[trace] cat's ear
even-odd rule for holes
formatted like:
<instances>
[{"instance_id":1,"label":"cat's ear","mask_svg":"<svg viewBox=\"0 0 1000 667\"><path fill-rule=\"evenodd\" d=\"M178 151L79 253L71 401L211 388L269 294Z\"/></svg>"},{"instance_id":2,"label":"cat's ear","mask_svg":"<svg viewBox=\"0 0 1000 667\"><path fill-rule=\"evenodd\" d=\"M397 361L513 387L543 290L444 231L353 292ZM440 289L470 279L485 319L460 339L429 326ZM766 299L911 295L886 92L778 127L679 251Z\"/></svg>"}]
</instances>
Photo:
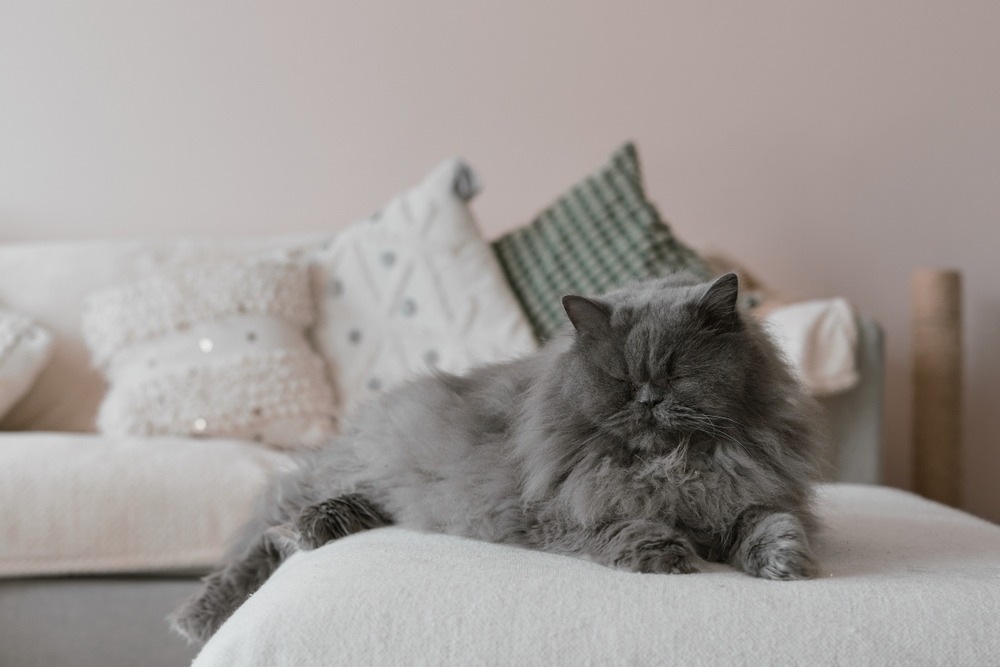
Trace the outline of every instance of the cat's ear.
<instances>
[{"instance_id":1,"label":"cat's ear","mask_svg":"<svg viewBox=\"0 0 1000 667\"><path fill-rule=\"evenodd\" d=\"M730 272L716 279L701 298L698 304L698 309L706 327L721 333L726 333L738 330L740 326L740 321L737 309L737 304L739 283L737 274Z\"/></svg>"},{"instance_id":2,"label":"cat's ear","mask_svg":"<svg viewBox=\"0 0 1000 667\"><path fill-rule=\"evenodd\" d=\"M610 319L611 315L607 308L592 300L581 296L567 295L562 298L562 305L570 320L577 331L585 336L600 338L610 330Z\"/></svg>"}]
</instances>

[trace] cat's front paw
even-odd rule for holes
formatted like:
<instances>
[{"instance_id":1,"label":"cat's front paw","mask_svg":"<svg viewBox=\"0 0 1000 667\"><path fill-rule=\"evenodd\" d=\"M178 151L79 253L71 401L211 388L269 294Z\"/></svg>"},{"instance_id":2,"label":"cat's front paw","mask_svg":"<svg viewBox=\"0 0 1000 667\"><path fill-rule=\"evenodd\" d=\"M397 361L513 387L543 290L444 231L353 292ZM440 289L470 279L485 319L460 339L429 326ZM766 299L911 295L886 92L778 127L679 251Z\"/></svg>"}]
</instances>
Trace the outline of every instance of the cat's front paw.
<instances>
[{"instance_id":1,"label":"cat's front paw","mask_svg":"<svg viewBox=\"0 0 1000 667\"><path fill-rule=\"evenodd\" d=\"M329 542L360 531L387 525L392 522L391 518L370 500L359 494L348 494L329 499L303 508L294 523L294 531L298 548L305 550L315 549Z\"/></svg>"},{"instance_id":2,"label":"cat's front paw","mask_svg":"<svg viewBox=\"0 0 1000 667\"><path fill-rule=\"evenodd\" d=\"M336 538L334 531L332 530L329 513L326 504L319 504L304 508L294 524L294 531L296 543L299 549L310 550L320 547Z\"/></svg>"},{"instance_id":3,"label":"cat's front paw","mask_svg":"<svg viewBox=\"0 0 1000 667\"><path fill-rule=\"evenodd\" d=\"M811 578L816 575L817 567L809 549L807 538L800 522L792 514L781 513L771 515L762 520L740 548L740 565L748 574L771 580L798 580Z\"/></svg>"},{"instance_id":4,"label":"cat's front paw","mask_svg":"<svg viewBox=\"0 0 1000 667\"><path fill-rule=\"evenodd\" d=\"M615 551L612 561L613 566L636 572L672 574L686 574L699 572L698 559L693 548L688 540L671 529L644 525L625 528L616 538Z\"/></svg>"}]
</instances>

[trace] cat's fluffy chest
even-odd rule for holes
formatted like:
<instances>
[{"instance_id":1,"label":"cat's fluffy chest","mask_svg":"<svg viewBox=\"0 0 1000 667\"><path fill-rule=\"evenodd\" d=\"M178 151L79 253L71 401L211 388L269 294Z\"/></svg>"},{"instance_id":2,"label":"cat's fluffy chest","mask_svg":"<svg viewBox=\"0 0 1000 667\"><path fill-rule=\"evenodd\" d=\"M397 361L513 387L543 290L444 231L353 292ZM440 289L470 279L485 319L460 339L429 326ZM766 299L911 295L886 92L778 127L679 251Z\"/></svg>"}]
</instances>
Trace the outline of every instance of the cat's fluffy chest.
<instances>
[{"instance_id":1,"label":"cat's fluffy chest","mask_svg":"<svg viewBox=\"0 0 1000 667\"><path fill-rule=\"evenodd\" d=\"M567 476L566 483L558 494L560 503L574 514L574 518L583 525L596 525L623 517L640 517L673 525L682 525L702 536L725 534L744 511L760 502L767 492L754 482L763 476L760 470L751 471L744 466L704 451L692 451L680 447L669 453L657 456L642 452L629 457L606 456L583 461Z\"/></svg>"}]
</instances>

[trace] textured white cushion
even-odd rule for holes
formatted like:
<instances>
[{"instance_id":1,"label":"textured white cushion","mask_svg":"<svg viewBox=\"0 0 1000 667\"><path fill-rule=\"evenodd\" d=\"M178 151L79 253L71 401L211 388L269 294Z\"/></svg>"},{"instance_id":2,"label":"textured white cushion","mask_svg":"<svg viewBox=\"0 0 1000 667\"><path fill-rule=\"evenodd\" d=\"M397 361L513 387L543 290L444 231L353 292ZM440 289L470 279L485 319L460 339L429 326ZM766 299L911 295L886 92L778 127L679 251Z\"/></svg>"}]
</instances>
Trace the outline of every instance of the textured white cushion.
<instances>
[{"instance_id":1,"label":"textured white cushion","mask_svg":"<svg viewBox=\"0 0 1000 667\"><path fill-rule=\"evenodd\" d=\"M283 447L318 445L334 432L335 403L322 360L309 346L303 333L315 316L307 267L293 260L260 257L231 262L213 262L92 294L85 302L83 331L96 365L105 370L110 386L99 411L98 425L102 433L112 434L217 436L252 439Z\"/></svg>"},{"instance_id":2,"label":"textured white cushion","mask_svg":"<svg viewBox=\"0 0 1000 667\"><path fill-rule=\"evenodd\" d=\"M203 569L217 565L235 532L249 517L253 502L269 474L290 465L288 456L269 447L241 441L163 437L153 438L46 433L0 433L0 577Z\"/></svg>"},{"instance_id":3,"label":"textured white cushion","mask_svg":"<svg viewBox=\"0 0 1000 667\"><path fill-rule=\"evenodd\" d=\"M482 238L467 202L479 188L474 174L462 161L452 158L431 172L418 186L393 198L381 211L341 232L314 255L316 292L322 296L313 340L329 361L347 415L359 403L414 374L433 368L459 373L477 364L499 361L533 350L537 345L529 325L489 245Z\"/></svg>"},{"instance_id":4,"label":"textured white cushion","mask_svg":"<svg viewBox=\"0 0 1000 667\"><path fill-rule=\"evenodd\" d=\"M817 549L823 574L814 581L777 582L755 579L721 566L697 575L649 575L621 572L576 559L469 540L388 528L358 534L293 557L223 625L194 662L194 667L298 667L345 665L515 665L552 667L586 665L994 665L1000 652L1000 527L906 493L881 487L838 485L823 488L819 510L829 529Z\"/></svg>"},{"instance_id":5,"label":"textured white cushion","mask_svg":"<svg viewBox=\"0 0 1000 667\"><path fill-rule=\"evenodd\" d=\"M92 366L81 333L82 303L86 295L98 290L146 278L168 270L178 270L201 263L239 258L270 249L309 247L330 235L326 234L240 239L179 239L107 240L0 244L0 302L30 317L54 336L52 357L29 392L0 422L0 429L12 430L94 431L97 409L105 390L105 383L100 371Z\"/></svg>"},{"instance_id":6,"label":"textured white cushion","mask_svg":"<svg viewBox=\"0 0 1000 667\"><path fill-rule=\"evenodd\" d=\"M0 306L0 418L21 398L25 395L51 356L52 336L43 328L34 323L29 317Z\"/></svg>"},{"instance_id":7,"label":"textured white cushion","mask_svg":"<svg viewBox=\"0 0 1000 667\"><path fill-rule=\"evenodd\" d=\"M842 298L798 302L778 308L764 316L765 328L769 331L795 374L806 389L814 396L825 396L848 390L857 383L856 352L858 336L856 320L849 303Z\"/></svg>"}]
</instances>

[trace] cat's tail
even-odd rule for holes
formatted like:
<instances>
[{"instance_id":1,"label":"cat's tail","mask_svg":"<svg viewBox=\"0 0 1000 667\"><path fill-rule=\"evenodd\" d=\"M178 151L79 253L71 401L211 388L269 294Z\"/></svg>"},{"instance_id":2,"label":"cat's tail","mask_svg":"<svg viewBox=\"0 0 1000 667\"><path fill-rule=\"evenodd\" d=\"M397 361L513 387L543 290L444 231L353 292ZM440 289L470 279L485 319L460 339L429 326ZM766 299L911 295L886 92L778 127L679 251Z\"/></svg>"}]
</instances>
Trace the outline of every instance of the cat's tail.
<instances>
[{"instance_id":1,"label":"cat's tail","mask_svg":"<svg viewBox=\"0 0 1000 667\"><path fill-rule=\"evenodd\" d=\"M280 528L267 528L262 522L254 521L244 529L244 538L223 567L204 578L202 589L167 618L173 630L192 643L205 643L245 600L263 584L286 558L297 549L293 538Z\"/></svg>"}]
</instances>

